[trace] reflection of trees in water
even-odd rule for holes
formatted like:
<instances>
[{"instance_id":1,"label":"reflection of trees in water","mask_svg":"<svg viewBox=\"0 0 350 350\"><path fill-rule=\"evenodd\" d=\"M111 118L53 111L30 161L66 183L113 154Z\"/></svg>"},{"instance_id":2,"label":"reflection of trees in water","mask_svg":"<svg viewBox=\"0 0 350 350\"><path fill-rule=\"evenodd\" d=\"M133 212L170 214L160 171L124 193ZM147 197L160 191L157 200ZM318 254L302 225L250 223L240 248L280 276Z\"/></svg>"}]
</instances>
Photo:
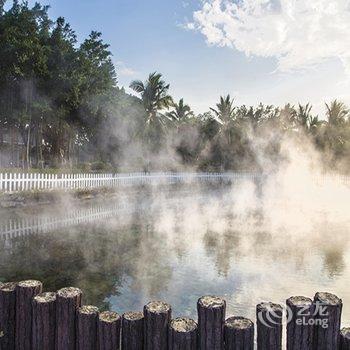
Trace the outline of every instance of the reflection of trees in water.
<instances>
[{"instance_id":1,"label":"reflection of trees in water","mask_svg":"<svg viewBox=\"0 0 350 350\"><path fill-rule=\"evenodd\" d=\"M159 233L154 230L152 223L142 225L141 237L142 235L142 240L134 257L134 263L135 269L132 274L134 278L132 287L139 290L141 289L150 297L157 297L162 291L166 290L168 284L171 279L172 273L170 265L171 253L168 248L167 240L163 237L161 232Z\"/></svg>"},{"instance_id":2,"label":"reflection of trees in water","mask_svg":"<svg viewBox=\"0 0 350 350\"><path fill-rule=\"evenodd\" d=\"M43 235L34 235L14 239L10 250L0 248L0 281L15 281L27 279L37 279L43 281L45 290L50 291L55 290L68 286L75 286L81 288L84 292L84 303L93 304L105 309L109 309L108 297L117 294L125 279L133 281L131 288L142 288L151 296L156 295L163 291L171 277L171 270L169 266L169 253L159 234L155 234L150 225L141 226L135 225L116 229L112 222L105 225L95 226L88 225L73 228L68 232L59 231Z\"/></svg>"},{"instance_id":3,"label":"reflection of trees in water","mask_svg":"<svg viewBox=\"0 0 350 350\"><path fill-rule=\"evenodd\" d=\"M240 238L238 233L234 231L226 231L223 233L218 233L208 230L205 234L203 238L203 242L206 250L206 254L214 259L217 270L219 275L227 276L231 267L231 260L234 256L237 257L240 255Z\"/></svg>"},{"instance_id":4,"label":"reflection of trees in water","mask_svg":"<svg viewBox=\"0 0 350 350\"><path fill-rule=\"evenodd\" d=\"M74 243L80 246L86 268L79 273L76 285L83 289L87 299L91 300L90 303L94 304L101 305L103 300L112 295L118 295L118 291L122 284L124 275L129 275L132 271L132 262L129 258L138 247L140 240L139 234L137 229L133 227L112 230L107 226L103 226L98 228L92 229L88 232L83 232L79 231L75 237ZM104 307L109 308L108 303L105 303Z\"/></svg>"},{"instance_id":5,"label":"reflection of trees in water","mask_svg":"<svg viewBox=\"0 0 350 350\"><path fill-rule=\"evenodd\" d=\"M342 275L343 272L346 266L345 264L344 257L344 250L339 247L335 248L324 249L324 268L327 272L330 277L334 277Z\"/></svg>"},{"instance_id":6,"label":"reflection of trees in water","mask_svg":"<svg viewBox=\"0 0 350 350\"><path fill-rule=\"evenodd\" d=\"M338 230L334 227L328 227L326 232L324 229L316 239L313 235L302 237L294 237L287 232L281 231L279 236L263 230L257 230L249 232L235 231L216 232L208 230L203 237L203 243L207 256L212 257L214 261L218 273L227 276L232 265L232 258L239 258L243 256L252 256L270 264L281 264L293 262L292 263L296 271L308 267L309 260L307 258L313 253L322 257L324 269L330 277L334 277L342 275L346 267L344 256L346 254L348 241L344 239L344 233Z\"/></svg>"},{"instance_id":7,"label":"reflection of trees in water","mask_svg":"<svg viewBox=\"0 0 350 350\"><path fill-rule=\"evenodd\" d=\"M170 208L167 208L168 214L170 211L170 214L173 219L173 225L170 231L166 235L168 239L170 239L171 248L174 252L175 256L180 260L185 257L191 248L188 240L189 237L193 238L191 232L189 232L187 227L184 227L185 217L189 215L186 209L184 210L183 203L179 202L173 204Z\"/></svg>"},{"instance_id":8,"label":"reflection of trees in water","mask_svg":"<svg viewBox=\"0 0 350 350\"><path fill-rule=\"evenodd\" d=\"M136 233L128 234L122 230L110 233L105 228L95 229L83 226L75 229L71 229L69 233L55 232L48 235L35 235L16 239L11 249L3 251L0 257L0 279L6 281L16 281L31 278L43 280L45 290L55 290L67 286L76 286L84 289L84 299L86 303L90 303L103 307L109 307L103 301L108 295L117 293L124 273L128 273L131 268L126 257L131 249L137 249L139 237Z\"/></svg>"},{"instance_id":9,"label":"reflection of trees in water","mask_svg":"<svg viewBox=\"0 0 350 350\"><path fill-rule=\"evenodd\" d=\"M255 223L246 230L236 225L236 217L231 213L218 218L212 213L206 216L206 211L194 217L194 221L201 218L204 222L208 221L208 229L203 235L203 224L198 231L193 230L192 223L184 220L189 214L181 207L174 206L160 212L153 211L148 215L134 214L133 223L122 226L120 222L125 222L120 217L93 225L83 225L71 229L67 232L59 231L53 233L12 239L13 244L11 250L1 246L0 239L0 280L7 281L34 278L44 281L45 290L55 290L67 286L76 286L82 288L85 294L85 303L94 304L103 308L109 308L108 299L111 295L119 295L121 288L145 299L161 298L173 277L172 265L181 264L181 258L197 252L193 249L194 242L205 248L205 255L211 259L218 274L225 277L229 276L230 270L245 257L258 258L263 266L283 264L297 271L310 262L309 256L314 253L322 257L325 272L331 277L341 275L345 268L344 256L347 251L346 233L332 226L317 230L318 234L298 238L289 232L281 231L277 233L272 233ZM170 225L156 225L157 221L165 212L171 218ZM209 225L211 221L220 222L224 220L222 226Z\"/></svg>"},{"instance_id":10,"label":"reflection of trees in water","mask_svg":"<svg viewBox=\"0 0 350 350\"><path fill-rule=\"evenodd\" d=\"M33 235L28 237L21 237L12 239L13 244L10 250L4 250L0 255L0 275L2 280L7 281L16 281L31 278L33 278L45 281L45 288L54 290L64 285L69 285L76 281L79 271L84 268L85 263L80 248L64 241L63 236L59 239L55 239L51 236L44 237Z\"/></svg>"},{"instance_id":11,"label":"reflection of trees in water","mask_svg":"<svg viewBox=\"0 0 350 350\"><path fill-rule=\"evenodd\" d=\"M339 223L335 224L330 224L327 222L321 222L318 230L320 239L315 242L314 246L320 253L322 257L323 261L323 268L330 278L336 277L342 275L346 267L345 259L344 257L348 250L349 240L348 231L346 226Z\"/></svg>"}]
</instances>

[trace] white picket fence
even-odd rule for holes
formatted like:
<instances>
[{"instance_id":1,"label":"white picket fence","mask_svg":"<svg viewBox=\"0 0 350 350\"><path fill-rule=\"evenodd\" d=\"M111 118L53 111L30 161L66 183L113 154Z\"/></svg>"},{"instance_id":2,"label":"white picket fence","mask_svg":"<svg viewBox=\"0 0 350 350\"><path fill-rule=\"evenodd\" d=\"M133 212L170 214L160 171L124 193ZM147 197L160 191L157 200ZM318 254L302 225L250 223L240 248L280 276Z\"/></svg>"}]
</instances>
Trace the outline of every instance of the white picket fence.
<instances>
[{"instance_id":1,"label":"white picket fence","mask_svg":"<svg viewBox=\"0 0 350 350\"><path fill-rule=\"evenodd\" d=\"M103 187L120 187L144 185L164 185L181 183L202 182L230 182L247 179L248 180L260 179L264 175L256 173L235 173L230 172L226 173L130 173L108 174L56 174L34 173L0 173L0 192L15 192L39 190L54 189L70 190L71 189L89 189ZM329 181L334 181L348 185L350 185L350 177L345 175L327 175L316 176L313 179L316 183L325 184Z\"/></svg>"},{"instance_id":2,"label":"white picket fence","mask_svg":"<svg viewBox=\"0 0 350 350\"><path fill-rule=\"evenodd\" d=\"M188 183L195 181L205 182L214 181L228 181L241 178L253 179L260 176L256 174L244 173L131 173L109 174L56 174L34 173L0 173L0 192L14 192L53 189L61 189L65 190L72 189L83 189L105 187L133 186L151 184L165 184Z\"/></svg>"}]
</instances>

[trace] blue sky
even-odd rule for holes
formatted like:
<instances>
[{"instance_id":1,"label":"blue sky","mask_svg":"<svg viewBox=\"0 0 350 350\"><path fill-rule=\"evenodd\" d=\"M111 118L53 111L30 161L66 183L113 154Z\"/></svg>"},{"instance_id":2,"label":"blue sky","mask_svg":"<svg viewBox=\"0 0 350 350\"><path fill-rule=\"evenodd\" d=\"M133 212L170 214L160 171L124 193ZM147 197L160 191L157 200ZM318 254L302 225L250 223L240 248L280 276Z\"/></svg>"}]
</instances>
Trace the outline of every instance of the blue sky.
<instances>
[{"instance_id":1,"label":"blue sky","mask_svg":"<svg viewBox=\"0 0 350 350\"><path fill-rule=\"evenodd\" d=\"M104 40L111 45L120 85L127 87L132 79L145 79L150 72L159 71L171 85L171 94L177 99L184 97L197 113L207 110L216 103L220 95L229 94L236 98L238 104L256 104L260 102L282 105L287 101L305 103L309 100L315 105L314 109L321 113L324 102L336 97L347 101L348 82L343 57L347 57L343 49L319 49L328 43L317 43L319 36L307 42L304 36L309 38L308 31L315 33L315 28L308 29L309 16L303 23L301 13L313 13L316 9L296 7L292 9L291 17L298 16L299 27L291 20L284 20L290 15L289 0L257 0L253 9L250 0L243 0L238 3L227 0L75 0L47 0L41 2L51 6L50 13L53 17L64 16L76 32L79 39L85 38L91 30L102 31ZM328 33L319 33L323 36L335 34L333 26ZM331 4L345 2L347 0L327 0ZM242 17L238 26L236 18L240 12ZM313 0L321 5L325 0ZM270 3L271 8L266 7L266 3ZM259 7L263 2L265 8Z\"/></svg>"}]
</instances>

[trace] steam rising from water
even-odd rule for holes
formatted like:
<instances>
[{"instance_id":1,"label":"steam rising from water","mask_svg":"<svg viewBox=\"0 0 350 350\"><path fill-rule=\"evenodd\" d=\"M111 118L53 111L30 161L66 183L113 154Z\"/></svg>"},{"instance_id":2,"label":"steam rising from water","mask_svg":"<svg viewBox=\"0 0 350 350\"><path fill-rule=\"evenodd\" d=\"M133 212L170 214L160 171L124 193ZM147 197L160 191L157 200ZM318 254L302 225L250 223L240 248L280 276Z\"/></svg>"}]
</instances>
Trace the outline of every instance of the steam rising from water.
<instances>
[{"instance_id":1,"label":"steam rising from water","mask_svg":"<svg viewBox=\"0 0 350 350\"><path fill-rule=\"evenodd\" d=\"M338 294L344 301L345 324L350 320L350 295L346 282L350 275L350 253L348 249L350 222L348 213L350 194L350 187L340 177L332 175L324 176L320 156L307 144L288 139L282 142L279 160L275 162L267 158L264 152L258 153L264 146L262 140L255 140L256 151L264 170L261 181L239 180L231 185L208 190L192 185L178 190L155 187L139 193L125 193L114 199L135 207L133 215L122 213L111 220L100 222L95 226L81 226L15 242L11 250L0 255L0 279L35 278L44 279L49 288L55 289L67 285L75 285L87 291L86 302L103 305L121 312L140 308L150 299L164 299L173 305L175 315L195 315L195 304L198 297L205 294L221 295L228 300L228 314L254 317L255 304L262 301L284 302L286 298L294 294L312 296L316 291L325 290ZM70 202L69 210L74 210L75 204Z\"/></svg>"},{"instance_id":2,"label":"steam rising from water","mask_svg":"<svg viewBox=\"0 0 350 350\"><path fill-rule=\"evenodd\" d=\"M272 165L265 168L263 180L259 183L252 181L240 181L204 202L196 199L180 199L176 205L154 192L154 203L161 207L152 218L152 238L142 241L135 277L144 293L140 299L144 300L159 294L153 289L159 285L158 275L153 273L155 261L159 258L171 271L161 270L166 275L171 273L178 275L184 273L177 282L171 283L175 278L164 278L165 295L177 304L188 288L187 284L203 286L199 294L220 294L228 298L230 312L240 312L253 318L255 305L262 300L282 302L292 294L303 294L311 296L318 290L327 289L350 301L350 296L346 288L346 280L350 274L350 255L348 251L350 222L349 212L350 198L349 179L342 178L335 174L324 175L320 155L309 145L289 139L282 142L281 159L277 166L262 157L263 163ZM191 273L183 272L182 265L190 266ZM345 305L345 321L350 320L349 313ZM197 293L194 298L188 297L194 305Z\"/></svg>"}]
</instances>

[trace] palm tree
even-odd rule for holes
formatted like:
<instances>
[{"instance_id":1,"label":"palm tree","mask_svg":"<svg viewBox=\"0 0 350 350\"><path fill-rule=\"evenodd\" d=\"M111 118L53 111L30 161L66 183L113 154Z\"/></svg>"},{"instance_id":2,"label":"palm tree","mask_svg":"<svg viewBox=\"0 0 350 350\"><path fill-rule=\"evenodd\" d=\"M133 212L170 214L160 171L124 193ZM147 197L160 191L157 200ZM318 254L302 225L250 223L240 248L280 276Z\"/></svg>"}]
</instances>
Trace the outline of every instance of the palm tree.
<instances>
[{"instance_id":1,"label":"palm tree","mask_svg":"<svg viewBox=\"0 0 350 350\"><path fill-rule=\"evenodd\" d=\"M231 99L230 95L225 96L227 97L220 96L220 102L216 105L217 109L211 108L210 109L213 113L214 111L215 119L222 125L226 125L231 122L234 118L235 107L233 105L234 101L235 100Z\"/></svg>"},{"instance_id":2,"label":"palm tree","mask_svg":"<svg viewBox=\"0 0 350 350\"><path fill-rule=\"evenodd\" d=\"M293 129L294 125L295 125L297 113L295 107L289 103L288 102L280 111L280 116L279 114L281 125L284 130Z\"/></svg>"},{"instance_id":3,"label":"palm tree","mask_svg":"<svg viewBox=\"0 0 350 350\"><path fill-rule=\"evenodd\" d=\"M336 126L344 124L349 114L349 111L342 102L338 102L337 100L333 100L329 106L326 102L326 107L327 111L326 113L329 125L334 126Z\"/></svg>"},{"instance_id":4,"label":"palm tree","mask_svg":"<svg viewBox=\"0 0 350 350\"><path fill-rule=\"evenodd\" d=\"M167 113L167 117L172 120L174 121L181 122L194 115L189 105L185 104L183 98L181 98L178 103L174 103L173 107L175 108L171 112Z\"/></svg>"},{"instance_id":5,"label":"palm tree","mask_svg":"<svg viewBox=\"0 0 350 350\"><path fill-rule=\"evenodd\" d=\"M232 123L235 119L235 107L233 106L234 100L228 94L226 97L220 96L220 102L216 105L216 109L210 107L210 109L214 114L214 118L221 126L220 130L219 132L223 134L228 144L231 145L233 136L233 127Z\"/></svg>"},{"instance_id":6,"label":"palm tree","mask_svg":"<svg viewBox=\"0 0 350 350\"><path fill-rule=\"evenodd\" d=\"M312 109L312 105L309 103L308 103L304 106L300 104L299 105L296 114L296 122L306 130L308 130L309 122L309 121L312 117L311 111Z\"/></svg>"},{"instance_id":7,"label":"palm tree","mask_svg":"<svg viewBox=\"0 0 350 350\"><path fill-rule=\"evenodd\" d=\"M157 112L163 109L168 109L172 106L173 102L172 97L168 93L170 85L165 83L160 73L154 72L149 75L148 79L144 82L137 80L133 81L130 85L130 88L136 92L141 94L142 101L147 114L147 124L150 124L156 121L157 116Z\"/></svg>"},{"instance_id":8,"label":"palm tree","mask_svg":"<svg viewBox=\"0 0 350 350\"><path fill-rule=\"evenodd\" d=\"M321 120L319 120L318 116L311 116L309 119L308 125L308 129L312 134L316 134L317 131L320 126L323 125L324 122Z\"/></svg>"},{"instance_id":9,"label":"palm tree","mask_svg":"<svg viewBox=\"0 0 350 350\"><path fill-rule=\"evenodd\" d=\"M319 120L318 116L313 116L311 112L312 108L312 104L308 103L304 106L300 104L299 104L298 108L295 114L295 119L298 124L307 132L311 132L311 133L315 134L319 126L320 126L324 123L320 120Z\"/></svg>"}]
</instances>

